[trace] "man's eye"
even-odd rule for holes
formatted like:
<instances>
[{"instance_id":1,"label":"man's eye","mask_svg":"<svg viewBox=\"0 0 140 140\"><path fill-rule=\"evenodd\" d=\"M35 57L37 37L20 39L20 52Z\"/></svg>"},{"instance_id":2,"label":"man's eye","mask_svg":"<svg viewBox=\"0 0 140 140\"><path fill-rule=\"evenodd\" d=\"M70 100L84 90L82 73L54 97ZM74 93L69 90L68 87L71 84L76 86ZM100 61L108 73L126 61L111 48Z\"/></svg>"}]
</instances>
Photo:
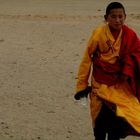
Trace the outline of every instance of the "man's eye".
<instances>
[{"instance_id":1,"label":"man's eye","mask_svg":"<svg viewBox=\"0 0 140 140\"><path fill-rule=\"evenodd\" d=\"M117 17L113 15L110 17L115 18Z\"/></svg>"},{"instance_id":2,"label":"man's eye","mask_svg":"<svg viewBox=\"0 0 140 140\"><path fill-rule=\"evenodd\" d=\"M122 15L120 15L119 17L121 20L122 16Z\"/></svg>"},{"instance_id":3,"label":"man's eye","mask_svg":"<svg viewBox=\"0 0 140 140\"><path fill-rule=\"evenodd\" d=\"M124 16L121 15L117 16L113 15L110 17L116 19L114 18L118 18L120 19Z\"/></svg>"}]
</instances>

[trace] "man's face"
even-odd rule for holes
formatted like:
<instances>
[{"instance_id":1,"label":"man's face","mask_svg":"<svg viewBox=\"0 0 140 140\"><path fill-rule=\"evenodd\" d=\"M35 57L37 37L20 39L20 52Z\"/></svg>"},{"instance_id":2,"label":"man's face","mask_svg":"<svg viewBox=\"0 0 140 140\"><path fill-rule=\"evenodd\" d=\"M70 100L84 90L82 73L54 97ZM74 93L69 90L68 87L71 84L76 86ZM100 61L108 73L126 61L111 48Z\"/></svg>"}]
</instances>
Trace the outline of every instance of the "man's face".
<instances>
[{"instance_id":1,"label":"man's face","mask_svg":"<svg viewBox=\"0 0 140 140\"><path fill-rule=\"evenodd\" d=\"M120 30L122 26L124 23L126 16L123 9L121 8L115 8L117 9L112 9L109 14L106 18L107 23L108 21L109 26L116 30Z\"/></svg>"}]
</instances>

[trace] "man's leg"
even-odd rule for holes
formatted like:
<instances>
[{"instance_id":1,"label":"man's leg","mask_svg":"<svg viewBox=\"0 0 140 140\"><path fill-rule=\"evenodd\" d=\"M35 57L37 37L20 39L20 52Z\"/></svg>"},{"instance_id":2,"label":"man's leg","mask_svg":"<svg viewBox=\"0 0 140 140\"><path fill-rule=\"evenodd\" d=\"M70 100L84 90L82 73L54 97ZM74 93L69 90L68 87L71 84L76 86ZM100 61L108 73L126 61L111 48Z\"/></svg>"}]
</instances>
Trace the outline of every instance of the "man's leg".
<instances>
[{"instance_id":1,"label":"man's leg","mask_svg":"<svg viewBox=\"0 0 140 140\"><path fill-rule=\"evenodd\" d=\"M123 136L125 129L126 131L126 126L127 126L125 121L121 118L116 116L116 115L112 110L112 116L110 120L108 132L108 140L118 140Z\"/></svg>"},{"instance_id":2,"label":"man's leg","mask_svg":"<svg viewBox=\"0 0 140 140\"><path fill-rule=\"evenodd\" d=\"M104 103L99 114L97 118L96 119L94 131L95 140L105 140L106 136L106 131L109 115L110 110L108 110L108 108Z\"/></svg>"},{"instance_id":3,"label":"man's leg","mask_svg":"<svg viewBox=\"0 0 140 140\"><path fill-rule=\"evenodd\" d=\"M108 140L120 140L120 131L118 126L119 124L118 125L116 121L115 123L115 119L114 121L110 122L110 124L108 132Z\"/></svg>"}]
</instances>

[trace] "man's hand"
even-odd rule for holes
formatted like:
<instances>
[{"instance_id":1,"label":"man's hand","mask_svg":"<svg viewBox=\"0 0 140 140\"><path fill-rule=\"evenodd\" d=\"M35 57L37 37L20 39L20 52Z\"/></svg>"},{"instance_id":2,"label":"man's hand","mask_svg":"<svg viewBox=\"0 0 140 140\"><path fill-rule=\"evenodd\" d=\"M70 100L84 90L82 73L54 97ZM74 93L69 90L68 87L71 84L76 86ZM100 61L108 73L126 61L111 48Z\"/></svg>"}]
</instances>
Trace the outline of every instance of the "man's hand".
<instances>
[{"instance_id":1,"label":"man's hand","mask_svg":"<svg viewBox=\"0 0 140 140\"><path fill-rule=\"evenodd\" d=\"M80 100L80 98L85 96L86 97L87 97L89 93L90 93L92 89L91 86L88 86L87 88L81 91L77 92L74 96L74 97L76 100Z\"/></svg>"}]
</instances>

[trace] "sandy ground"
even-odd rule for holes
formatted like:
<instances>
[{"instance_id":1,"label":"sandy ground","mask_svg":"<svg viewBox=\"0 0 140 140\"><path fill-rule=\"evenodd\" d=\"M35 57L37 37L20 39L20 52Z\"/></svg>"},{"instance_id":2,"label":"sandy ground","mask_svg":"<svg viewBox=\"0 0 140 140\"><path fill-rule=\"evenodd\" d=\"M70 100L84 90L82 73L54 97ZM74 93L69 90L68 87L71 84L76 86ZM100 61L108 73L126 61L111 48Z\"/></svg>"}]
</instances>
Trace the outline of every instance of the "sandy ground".
<instances>
[{"instance_id":1,"label":"sandy ground","mask_svg":"<svg viewBox=\"0 0 140 140\"><path fill-rule=\"evenodd\" d=\"M0 140L79 140L93 140L93 135L89 110L89 108L81 106L78 102L74 101L73 96L75 92L76 74L82 55L92 31L98 24L102 24L106 5L111 1L107 0L85 0L87 1L81 0L0 0L0 92ZM126 7L127 14L127 24L132 27L137 31L138 35L140 35L140 7L139 9L140 1L136 0L122 0ZM129 137L125 140L137 140L139 138Z\"/></svg>"}]
</instances>

